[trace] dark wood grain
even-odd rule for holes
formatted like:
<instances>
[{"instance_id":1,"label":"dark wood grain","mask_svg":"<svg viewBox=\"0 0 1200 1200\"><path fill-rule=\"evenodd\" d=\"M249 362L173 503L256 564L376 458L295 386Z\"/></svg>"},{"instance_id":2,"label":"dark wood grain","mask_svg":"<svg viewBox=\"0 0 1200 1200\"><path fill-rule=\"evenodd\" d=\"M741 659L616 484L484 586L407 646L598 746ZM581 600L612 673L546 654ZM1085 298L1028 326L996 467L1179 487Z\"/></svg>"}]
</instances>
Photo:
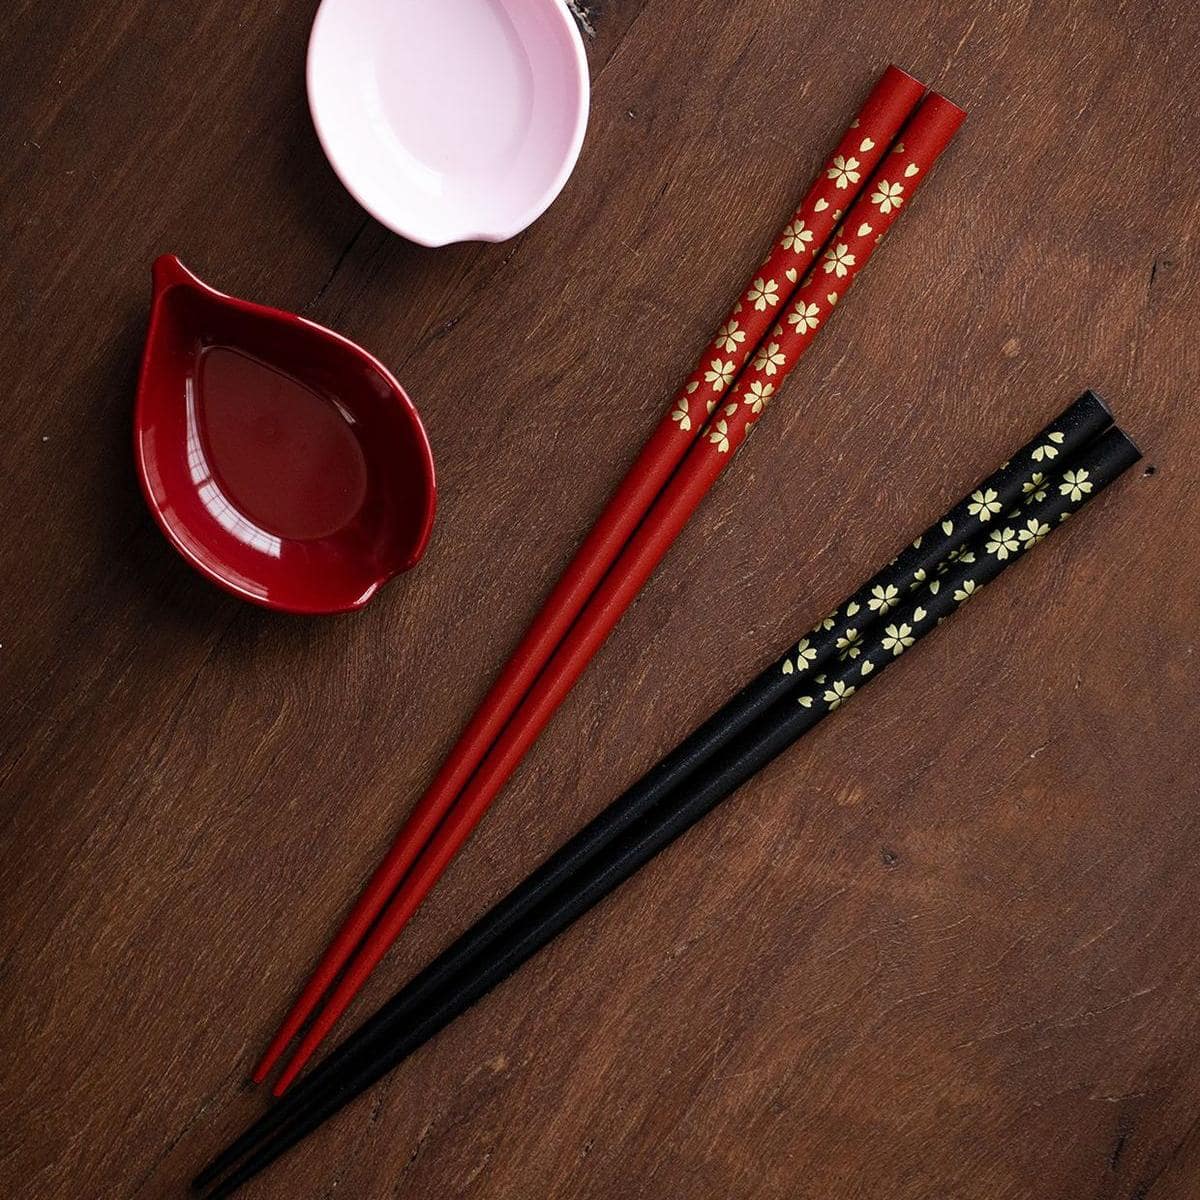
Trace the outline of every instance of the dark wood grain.
<instances>
[{"instance_id":1,"label":"dark wood grain","mask_svg":"<svg viewBox=\"0 0 1200 1200\"><path fill-rule=\"evenodd\" d=\"M513 243L424 251L393 237L358 211L321 158L304 107L301 58L314 4L22 3L10 7L1 39L0 654L3 930L0 952L0 1196L141 1199L168 1195L263 1102L241 1082L307 968L661 410L670 390L872 79L890 58L946 90L971 112L957 143L749 446L605 647L490 816L350 1014L355 1021L964 487L1087 384L1107 395L1148 457L1139 470L818 735L796 749L465 1018L246 1193L263 1197L594 1197L1184 1200L1200 1193L1200 905L1196 638L1200 604L1197 223L1200 35L1188 0L933 3L620 0L585 5L595 104L581 165L550 213ZM127 448L151 257L169 249L221 289L303 312L359 340L391 365L421 406L438 459L443 500L428 560L352 619L286 620L242 605L202 583L166 546L142 509Z\"/></svg>"}]
</instances>

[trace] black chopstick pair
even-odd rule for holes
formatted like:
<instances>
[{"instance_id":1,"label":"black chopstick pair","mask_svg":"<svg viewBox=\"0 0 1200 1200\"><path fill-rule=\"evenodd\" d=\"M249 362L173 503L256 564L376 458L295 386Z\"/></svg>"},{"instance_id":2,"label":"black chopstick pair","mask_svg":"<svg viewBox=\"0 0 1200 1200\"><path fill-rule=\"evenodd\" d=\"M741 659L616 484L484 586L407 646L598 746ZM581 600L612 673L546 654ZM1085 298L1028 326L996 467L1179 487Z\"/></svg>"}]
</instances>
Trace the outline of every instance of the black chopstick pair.
<instances>
[{"instance_id":1,"label":"black chopstick pair","mask_svg":"<svg viewBox=\"0 0 1200 1200\"><path fill-rule=\"evenodd\" d=\"M825 716L1068 516L1100 491L1138 458L1136 447L1117 429L1108 429L1111 414L1095 394L1086 393L912 544L541 866L332 1053L196 1177L196 1186L205 1186L247 1154L248 1158L213 1191L212 1197L229 1195L435 1034Z\"/></svg>"}]
</instances>

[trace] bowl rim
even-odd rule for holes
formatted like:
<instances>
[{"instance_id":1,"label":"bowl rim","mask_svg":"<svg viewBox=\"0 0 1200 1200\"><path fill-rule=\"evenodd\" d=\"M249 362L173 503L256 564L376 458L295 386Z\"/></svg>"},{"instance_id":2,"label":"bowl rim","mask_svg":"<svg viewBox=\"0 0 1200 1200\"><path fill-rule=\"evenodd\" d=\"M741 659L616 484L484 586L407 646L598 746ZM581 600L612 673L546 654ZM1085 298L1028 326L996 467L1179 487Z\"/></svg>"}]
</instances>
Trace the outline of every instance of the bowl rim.
<instances>
[{"instance_id":1,"label":"bowl rim","mask_svg":"<svg viewBox=\"0 0 1200 1200\"><path fill-rule=\"evenodd\" d=\"M324 155L345 189L366 212L386 228L422 246L433 248L464 242L503 242L519 234L545 213L564 188L578 161L586 132L590 109L590 77L582 35L565 0L521 0L522 3L539 3L555 16L567 35L574 81L576 118L567 150L553 178L536 199L523 209L515 223L499 229L463 229L444 236L433 236L417 227L399 220L366 201L355 184L352 175L339 159L334 138L321 117L314 87L316 47L319 34L332 6L351 0L321 0L311 28L306 55L306 95L311 119ZM504 0L487 0L491 3L500 3Z\"/></svg>"},{"instance_id":2,"label":"bowl rim","mask_svg":"<svg viewBox=\"0 0 1200 1200\"><path fill-rule=\"evenodd\" d=\"M132 425L135 468L143 498L155 521L170 545L201 575L235 597L274 611L307 616L354 612L364 607L388 581L415 566L422 559L430 540L437 507L437 484L435 463L429 439L418 410L401 384L375 356L342 334L294 313L232 296L215 289L195 275L175 254L165 253L158 256L152 266L153 291L146 337L141 356ZM408 418L416 441L414 459L421 465L425 478L425 510L408 553L398 565L380 574L354 599L334 605L309 604L263 596L247 589L213 564L222 564L218 555L203 559L183 540L164 512L148 475L143 435L145 431L143 412L146 379L151 368L152 353L168 294L177 286L191 286L242 312L270 315L322 333L340 342L362 362L380 374Z\"/></svg>"}]
</instances>

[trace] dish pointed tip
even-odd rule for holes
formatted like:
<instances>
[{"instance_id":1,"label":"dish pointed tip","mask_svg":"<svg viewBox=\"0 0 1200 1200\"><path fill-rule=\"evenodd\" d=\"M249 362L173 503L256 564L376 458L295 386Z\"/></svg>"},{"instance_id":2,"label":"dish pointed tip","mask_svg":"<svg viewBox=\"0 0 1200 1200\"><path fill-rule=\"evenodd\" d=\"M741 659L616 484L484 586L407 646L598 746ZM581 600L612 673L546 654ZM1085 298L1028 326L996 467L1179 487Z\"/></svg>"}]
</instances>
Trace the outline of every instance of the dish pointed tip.
<instances>
[{"instance_id":1,"label":"dish pointed tip","mask_svg":"<svg viewBox=\"0 0 1200 1200\"><path fill-rule=\"evenodd\" d=\"M176 255L167 253L159 256L154 260L152 271L153 293L158 294L173 286L184 284L195 286L202 286L199 281L182 263Z\"/></svg>"}]
</instances>

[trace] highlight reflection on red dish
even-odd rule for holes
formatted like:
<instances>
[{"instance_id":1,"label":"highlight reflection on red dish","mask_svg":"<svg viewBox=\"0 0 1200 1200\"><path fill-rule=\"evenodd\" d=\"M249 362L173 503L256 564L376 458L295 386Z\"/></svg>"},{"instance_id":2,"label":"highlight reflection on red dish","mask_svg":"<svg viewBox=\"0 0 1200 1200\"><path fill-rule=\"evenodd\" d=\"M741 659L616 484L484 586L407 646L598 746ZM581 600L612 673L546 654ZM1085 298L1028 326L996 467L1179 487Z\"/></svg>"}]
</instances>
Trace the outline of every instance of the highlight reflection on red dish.
<instances>
[{"instance_id":1,"label":"highlight reflection on red dish","mask_svg":"<svg viewBox=\"0 0 1200 1200\"><path fill-rule=\"evenodd\" d=\"M424 552L432 526L436 496L432 454L418 414L400 385L374 357L338 334L292 314L225 296L201 282L169 254L153 264L154 295L136 403L134 437L138 472L148 504L168 539L198 571L238 596L271 608L300 613L338 612L361 608L390 577L415 565Z\"/></svg>"}]
</instances>

